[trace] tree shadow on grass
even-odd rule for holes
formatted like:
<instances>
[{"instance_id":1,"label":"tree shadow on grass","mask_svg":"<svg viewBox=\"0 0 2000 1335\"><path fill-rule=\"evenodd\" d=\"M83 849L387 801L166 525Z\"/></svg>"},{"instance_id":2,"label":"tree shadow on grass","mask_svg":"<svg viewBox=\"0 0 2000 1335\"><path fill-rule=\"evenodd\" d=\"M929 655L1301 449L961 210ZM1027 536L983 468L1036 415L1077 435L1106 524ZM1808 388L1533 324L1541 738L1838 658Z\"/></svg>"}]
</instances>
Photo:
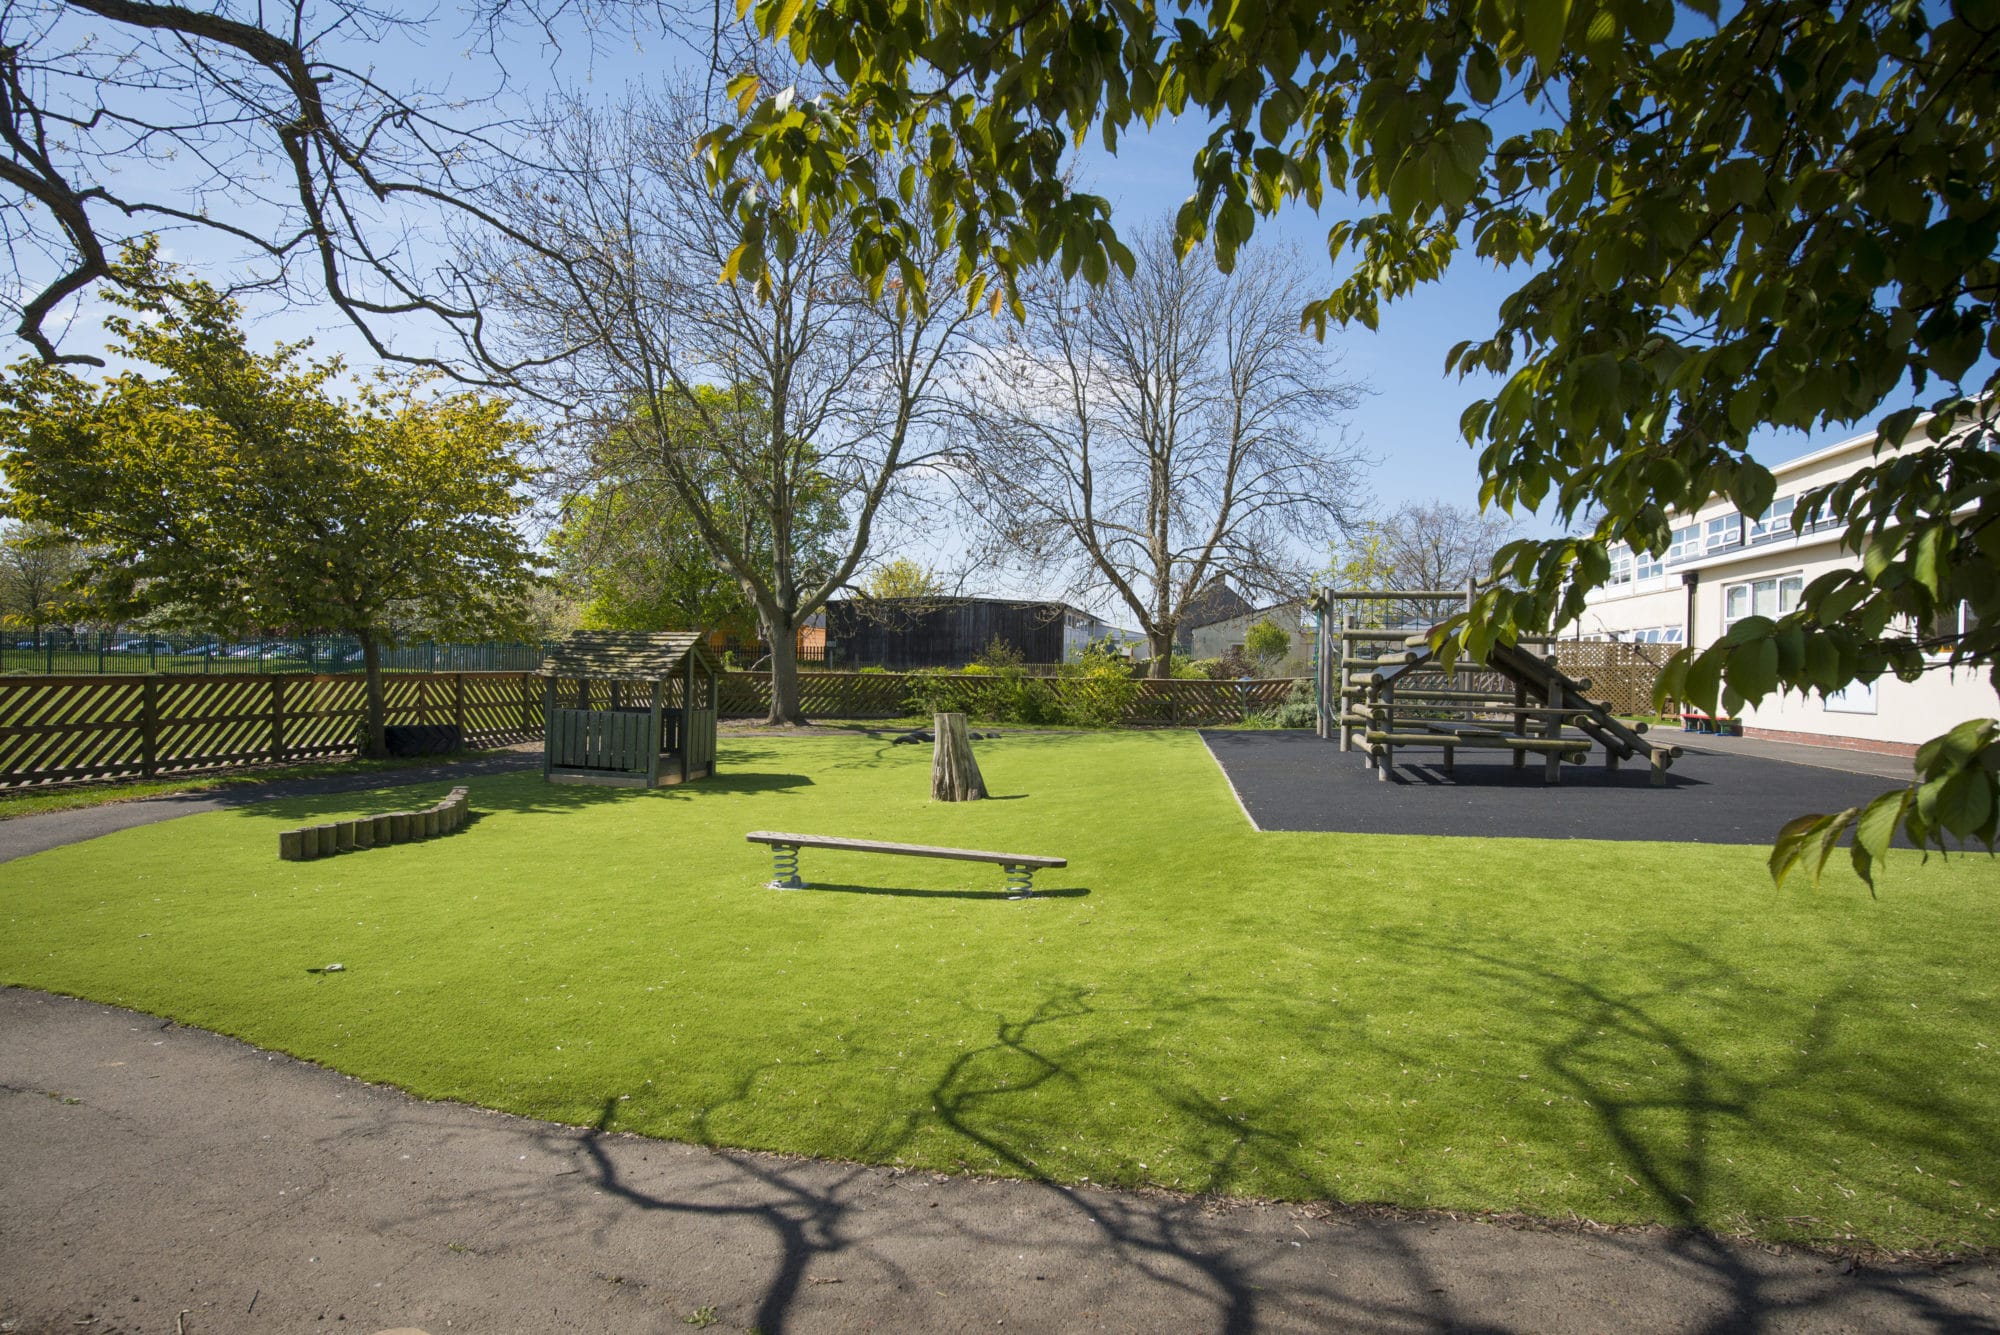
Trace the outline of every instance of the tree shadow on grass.
<instances>
[{"instance_id":1,"label":"tree shadow on grass","mask_svg":"<svg viewBox=\"0 0 2000 1335\"><path fill-rule=\"evenodd\" d=\"M1723 1133L1757 1137L1837 1174L1841 1145L1895 1144L1920 1163L1987 1167L1982 1196L2000 1191L2000 1120L1981 1102L1947 1094L1942 1072L1893 1052L1871 1052L1863 1069L1834 1065L1846 983L1812 997L1760 983L1712 951L1689 942L1667 943L1670 966L1637 984L1620 984L1510 955L1501 946L1455 943L1393 930L1380 938L1408 951L1438 955L1446 966L1432 975L1480 997L1494 1017L1533 1017L1535 1065L1551 1087L1588 1109L1620 1172L1671 1231L1670 1247L1716 1306L1705 1332L1757 1330L1780 1318L1790 1321L1871 1285L1901 1308L1903 1316L1938 1329L1963 1329L1966 1315L1933 1301L1920 1290L1874 1282L1864 1273L1805 1291L1752 1263L1752 1251L1716 1235L1717 1224L1756 1230L1760 1223L1747 1201L1734 1200L1717 1180ZM1728 1012L1695 1035L1669 1017L1691 999ZM1837 1243L1839 1225L1831 1219L1794 1214L1781 1221ZM1437 1050L1398 1050L1404 1062L1439 1064ZM1762 1056L1746 1056L1739 1047L1752 1034L1767 1039ZM1786 1095L1814 1091L1804 1115ZM1487 1070L1461 1069L1466 1077L1492 1076Z\"/></svg>"},{"instance_id":2,"label":"tree shadow on grass","mask_svg":"<svg viewBox=\"0 0 2000 1335\"><path fill-rule=\"evenodd\" d=\"M909 898L1015 901L1079 899L1089 896L1091 891L1084 887L1035 888L1030 895L1018 896L1009 890L940 889L832 883L814 880L808 882L805 888L807 892L825 892Z\"/></svg>"},{"instance_id":3,"label":"tree shadow on grass","mask_svg":"<svg viewBox=\"0 0 2000 1335\"><path fill-rule=\"evenodd\" d=\"M1176 1328L1234 1334L1282 1326L1294 1329L1484 1331L1539 1330L1546 1314L1460 1293L1496 1293L1485 1266L1523 1263L1522 1294L1562 1290L1587 1303L1593 1283L1622 1300L1670 1303L1659 1324L1715 1333L1860 1312L1921 1329L1988 1329L1945 1287L1874 1270L1776 1266L1761 1249L1732 1244L1700 1231L1711 1202L1712 1123L1754 1115L1770 1089L1793 1085L1817 1071L1815 1052L1831 1043L1836 1020L1813 1017L1799 1034L1808 1051L1796 1060L1748 1074L1732 1070L1662 1012L1659 1002L1688 988L1743 986L1735 971L1698 949L1636 988L1619 986L1478 947L1405 939L1410 948L1439 951L1458 970L1458 988L1487 989L1496 1008L1531 1006L1543 1075L1586 1100L1620 1159L1661 1200L1684 1204L1665 1213L1680 1231L1591 1234L1587 1250L1549 1238L1526 1244L1437 1236L1438 1220L1307 1206L1291 1219L1264 1210L1238 1224L1214 1195L1123 1192L1058 1180L1035 1137L1089 1135L1088 1125L1050 1127L1022 1102L1043 1093L1089 1094L1098 1072L1119 1071L1200 1129L1182 1140L1199 1154L1202 1189L1224 1189L1251 1166L1287 1179L1288 1195L1336 1207L1343 1194L1308 1162L1310 1147L1280 1089L1242 1089L1226 1101L1162 1071L1148 1026L1270 1006L1268 998L1193 994L1154 1004L1102 1005L1090 988L1054 988L1037 1005L992 1015L989 1039L952 1054L918 1095L856 1139L858 1156L874 1162L937 1157L918 1134L940 1128L965 1147L961 1168L1019 1178L1012 1186L956 1188L1008 1194L935 1212L924 1208L926 1174L717 1149L674 1170L641 1170L646 1140L616 1131L623 1106L605 1095L594 1127L539 1129L549 1151L577 1163L582 1183L627 1208L689 1219L700 1231L687 1244L766 1256L749 1326L771 1334L796 1328L808 1283L867 1273L902 1291L944 1274L904 1272L902 1256L974 1270L1029 1248L1060 1255L1106 1295L1112 1313L1173 1310ZM809 1068L877 1059L861 1050L747 1065L696 1117L690 1138L699 1145L727 1140L715 1120L730 1110L785 1096L774 1082ZM1326 1015L1324 1041L1413 1060L1449 1059L1440 1051L1398 1052L1369 1018ZM576 1201L569 1219L589 1219L607 1252L621 1217ZM548 1190L537 1181L494 1193L486 1208L503 1212ZM1658 1060L1664 1070L1647 1089L1628 1088ZM1852 1110L1845 1100L1823 1115L1835 1120Z\"/></svg>"}]
</instances>

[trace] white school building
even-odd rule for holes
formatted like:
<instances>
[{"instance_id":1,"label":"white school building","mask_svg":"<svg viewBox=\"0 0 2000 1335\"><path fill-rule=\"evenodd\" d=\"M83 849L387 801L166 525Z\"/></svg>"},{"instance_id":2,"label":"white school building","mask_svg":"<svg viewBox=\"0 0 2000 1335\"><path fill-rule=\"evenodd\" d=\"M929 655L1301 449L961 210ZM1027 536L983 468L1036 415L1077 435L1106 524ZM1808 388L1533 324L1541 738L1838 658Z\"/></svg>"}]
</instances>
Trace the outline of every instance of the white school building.
<instances>
[{"instance_id":1,"label":"white school building","mask_svg":"<svg viewBox=\"0 0 2000 1335\"><path fill-rule=\"evenodd\" d=\"M1725 498L1713 499L1690 517L1675 516L1672 547L1659 559L1614 547L1610 580L1590 594L1583 618L1564 635L1661 644L1661 659L1684 642L1706 648L1740 617L1790 612L1807 582L1830 570L1857 565L1859 557L1840 548L1843 525L1823 519L1800 535L1793 532L1790 517L1800 493L1843 478L1869 461L1876 436L1871 432L1775 466L1776 499L1763 516L1744 516ZM1947 667L1941 654L1934 668L1912 683L1887 675L1868 685L1857 684L1834 696L1785 694L1744 709L1742 720L1747 736L1904 754L1967 718L2000 716L2000 699L1983 669Z\"/></svg>"}]
</instances>

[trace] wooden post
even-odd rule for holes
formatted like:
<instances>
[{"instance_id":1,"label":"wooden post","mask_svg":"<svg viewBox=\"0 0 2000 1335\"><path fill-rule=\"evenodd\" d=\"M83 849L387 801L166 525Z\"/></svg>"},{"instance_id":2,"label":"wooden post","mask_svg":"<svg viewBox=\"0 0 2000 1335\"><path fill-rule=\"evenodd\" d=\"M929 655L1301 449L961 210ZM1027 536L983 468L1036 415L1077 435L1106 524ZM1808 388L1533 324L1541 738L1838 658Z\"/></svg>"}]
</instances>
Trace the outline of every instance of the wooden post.
<instances>
[{"instance_id":1,"label":"wooden post","mask_svg":"<svg viewBox=\"0 0 2000 1335\"><path fill-rule=\"evenodd\" d=\"M1526 683L1516 678L1514 685L1514 731L1517 736L1526 737L1528 716L1525 712L1526 698ZM1516 769L1525 767L1526 751L1521 748L1513 748L1513 765Z\"/></svg>"},{"instance_id":2,"label":"wooden post","mask_svg":"<svg viewBox=\"0 0 2000 1335\"><path fill-rule=\"evenodd\" d=\"M679 753L680 757L681 781L688 782L692 777L690 761L691 739L693 731L694 713L696 656L691 647L685 658Z\"/></svg>"},{"instance_id":3,"label":"wooden post","mask_svg":"<svg viewBox=\"0 0 2000 1335\"><path fill-rule=\"evenodd\" d=\"M662 743L662 724L664 689L664 681L656 677L651 684L649 720L646 740L647 762L646 776L648 789L659 786Z\"/></svg>"},{"instance_id":4,"label":"wooden post","mask_svg":"<svg viewBox=\"0 0 2000 1335\"><path fill-rule=\"evenodd\" d=\"M531 674L523 674L520 683L522 688L521 705L521 732L524 737L532 735L534 731L534 701L533 678Z\"/></svg>"},{"instance_id":5,"label":"wooden post","mask_svg":"<svg viewBox=\"0 0 2000 1335\"><path fill-rule=\"evenodd\" d=\"M282 677L274 677L270 679L271 695L271 756L274 761L283 762L287 757L286 718L286 680Z\"/></svg>"},{"instance_id":6,"label":"wooden post","mask_svg":"<svg viewBox=\"0 0 2000 1335\"><path fill-rule=\"evenodd\" d=\"M460 748L464 747L467 741L466 728L465 675L463 671L453 673L453 710L454 726L457 730Z\"/></svg>"},{"instance_id":7,"label":"wooden post","mask_svg":"<svg viewBox=\"0 0 2000 1335\"><path fill-rule=\"evenodd\" d=\"M546 781L551 771L554 736L556 681L552 674L544 679L544 742L543 775Z\"/></svg>"},{"instance_id":8,"label":"wooden post","mask_svg":"<svg viewBox=\"0 0 2000 1335\"><path fill-rule=\"evenodd\" d=\"M141 715L140 724L142 760L142 774L149 779L157 774L158 719L157 679L149 674L142 680Z\"/></svg>"},{"instance_id":9,"label":"wooden post","mask_svg":"<svg viewBox=\"0 0 2000 1335\"><path fill-rule=\"evenodd\" d=\"M1560 708L1564 696L1558 685L1559 679L1553 666L1548 666L1544 690L1545 704L1552 709ZM1546 753L1545 770L1545 783L1560 784L1561 749L1551 747ZM1543 734L1548 740L1560 740L1563 730L1563 719L1559 713L1552 713L1547 718Z\"/></svg>"},{"instance_id":10,"label":"wooden post","mask_svg":"<svg viewBox=\"0 0 2000 1335\"><path fill-rule=\"evenodd\" d=\"M932 778L932 799L936 801L967 801L984 799L987 795L981 775L971 748L966 715L962 713L939 713L934 716L934 752Z\"/></svg>"},{"instance_id":11,"label":"wooden post","mask_svg":"<svg viewBox=\"0 0 2000 1335\"><path fill-rule=\"evenodd\" d=\"M707 708L709 716L709 729L706 740L708 753L707 768L708 777L713 778L718 770L717 752L718 748L719 708L719 680L713 668L704 664L707 687Z\"/></svg>"},{"instance_id":12,"label":"wooden post","mask_svg":"<svg viewBox=\"0 0 2000 1335\"><path fill-rule=\"evenodd\" d=\"M1351 638L1348 633L1351 628L1351 612L1343 606L1338 661L1335 669L1339 674L1340 687L1337 696L1339 714L1336 722L1340 735L1340 749L1344 752L1351 749L1351 731L1346 717L1352 705L1352 693L1348 683Z\"/></svg>"}]
</instances>

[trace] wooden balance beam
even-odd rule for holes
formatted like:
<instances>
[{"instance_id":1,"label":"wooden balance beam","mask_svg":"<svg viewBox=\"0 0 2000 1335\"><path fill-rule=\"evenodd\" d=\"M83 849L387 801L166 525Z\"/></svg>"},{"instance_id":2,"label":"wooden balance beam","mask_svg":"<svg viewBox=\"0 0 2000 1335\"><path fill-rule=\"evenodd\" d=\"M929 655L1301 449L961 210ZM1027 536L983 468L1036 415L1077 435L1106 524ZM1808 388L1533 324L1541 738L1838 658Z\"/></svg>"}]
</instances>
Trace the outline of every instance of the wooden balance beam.
<instances>
[{"instance_id":1,"label":"wooden balance beam","mask_svg":"<svg viewBox=\"0 0 2000 1335\"><path fill-rule=\"evenodd\" d=\"M1067 859L1056 857L779 832L757 831L746 834L746 841L769 845L773 851L774 878L768 885L776 890L809 888L798 875L798 852L807 847L844 851L994 863L1006 870L1009 898L1028 898L1032 892L1032 877L1034 870L1067 867Z\"/></svg>"}]
</instances>

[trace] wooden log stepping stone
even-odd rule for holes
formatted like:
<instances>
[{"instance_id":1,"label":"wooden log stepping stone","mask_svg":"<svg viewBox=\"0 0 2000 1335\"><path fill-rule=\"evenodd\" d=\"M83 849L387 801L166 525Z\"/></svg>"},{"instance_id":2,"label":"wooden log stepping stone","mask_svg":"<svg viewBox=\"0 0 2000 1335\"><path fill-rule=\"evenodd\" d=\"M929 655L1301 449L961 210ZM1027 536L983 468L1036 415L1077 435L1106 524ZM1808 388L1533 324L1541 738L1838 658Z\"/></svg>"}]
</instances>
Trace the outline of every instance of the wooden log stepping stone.
<instances>
[{"instance_id":1,"label":"wooden log stepping stone","mask_svg":"<svg viewBox=\"0 0 2000 1335\"><path fill-rule=\"evenodd\" d=\"M460 785L434 806L418 812L394 812L330 823L305 826L279 833L279 854L282 860L311 860L344 852L390 846L461 830L470 820L469 789Z\"/></svg>"}]
</instances>

